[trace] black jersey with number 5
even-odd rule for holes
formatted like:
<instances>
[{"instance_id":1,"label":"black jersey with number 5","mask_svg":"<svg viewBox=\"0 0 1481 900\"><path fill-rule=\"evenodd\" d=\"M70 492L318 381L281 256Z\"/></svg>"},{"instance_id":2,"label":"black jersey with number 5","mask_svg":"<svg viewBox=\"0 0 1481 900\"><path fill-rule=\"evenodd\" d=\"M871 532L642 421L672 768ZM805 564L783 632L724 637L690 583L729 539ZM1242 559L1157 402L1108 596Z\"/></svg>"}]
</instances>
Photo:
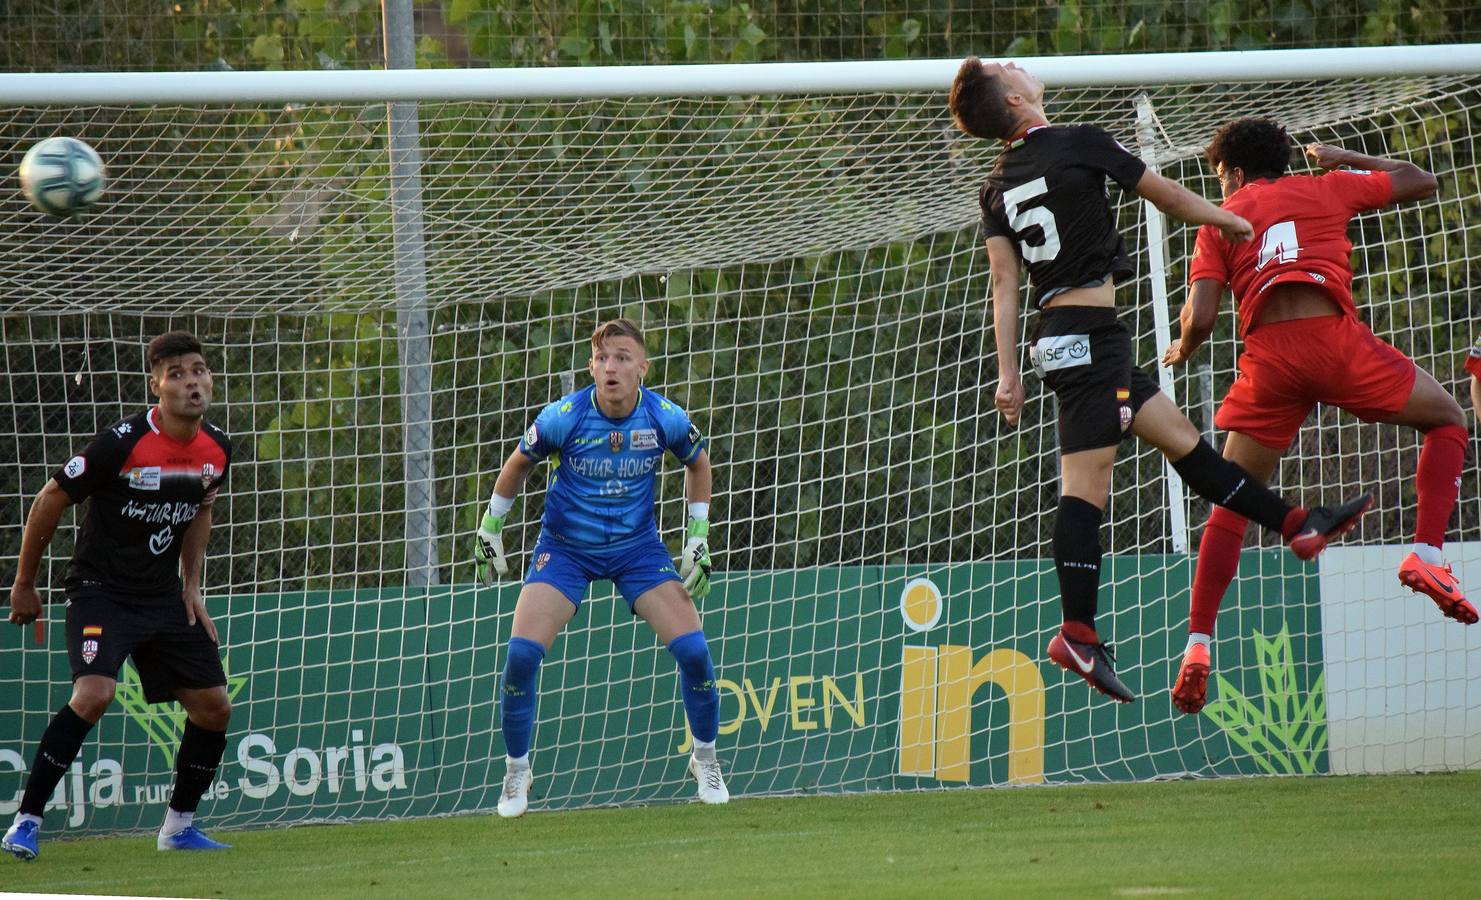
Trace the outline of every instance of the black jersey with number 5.
<instances>
[{"instance_id":1,"label":"black jersey with number 5","mask_svg":"<svg viewBox=\"0 0 1481 900\"><path fill-rule=\"evenodd\" d=\"M1134 273L1124 240L1117 229L1106 183L1108 175L1127 191L1134 191L1147 166L1106 132L1093 126L1041 127L1011 143L998 160L980 193L985 237L1001 236L1011 239L1028 268L1036 307L1043 304L1048 292L1094 284L1108 277L1121 282Z\"/></svg>"}]
</instances>

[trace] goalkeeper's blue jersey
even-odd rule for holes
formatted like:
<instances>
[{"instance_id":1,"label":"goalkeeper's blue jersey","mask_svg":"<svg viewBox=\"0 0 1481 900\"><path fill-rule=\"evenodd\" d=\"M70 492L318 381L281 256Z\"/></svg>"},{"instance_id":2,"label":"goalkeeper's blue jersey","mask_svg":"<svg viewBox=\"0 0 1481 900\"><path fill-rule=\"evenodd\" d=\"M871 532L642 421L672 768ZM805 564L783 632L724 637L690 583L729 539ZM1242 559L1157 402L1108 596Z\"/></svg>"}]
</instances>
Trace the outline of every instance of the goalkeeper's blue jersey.
<instances>
[{"instance_id":1,"label":"goalkeeper's blue jersey","mask_svg":"<svg viewBox=\"0 0 1481 900\"><path fill-rule=\"evenodd\" d=\"M657 475L663 454L668 451L687 466L703 451L706 441L683 409L654 392L640 388L638 401L632 413L617 422L608 418L597 408L595 384L567 396L543 409L520 441L520 451L535 461L550 458L552 465L547 484L541 539L583 548L616 548L645 539L652 540L657 534L655 511Z\"/></svg>"}]
</instances>

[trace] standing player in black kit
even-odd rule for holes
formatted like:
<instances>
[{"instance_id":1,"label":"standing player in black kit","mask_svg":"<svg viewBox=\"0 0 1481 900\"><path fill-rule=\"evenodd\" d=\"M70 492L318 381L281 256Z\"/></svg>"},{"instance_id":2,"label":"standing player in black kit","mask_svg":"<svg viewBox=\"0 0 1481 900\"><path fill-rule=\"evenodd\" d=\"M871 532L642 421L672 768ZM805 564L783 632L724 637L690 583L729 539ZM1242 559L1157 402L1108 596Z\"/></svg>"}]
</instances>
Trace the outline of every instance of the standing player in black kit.
<instances>
[{"instance_id":1,"label":"standing player in black kit","mask_svg":"<svg viewBox=\"0 0 1481 900\"><path fill-rule=\"evenodd\" d=\"M1332 539L1348 531L1372 502L1367 493L1334 509L1290 507L1241 468L1223 459L1159 389L1156 380L1133 364L1130 336L1114 311L1115 285L1134 273L1107 194L1107 176L1184 222L1214 225L1233 243L1251 238L1251 224L1153 172L1103 130L1092 126L1051 127L1043 111L1044 85L1022 68L969 58L959 67L948 102L957 126L969 135L1006 144L980 195L992 280L994 319L1000 375L994 403L1010 425L1017 423L1025 400L1018 367L1018 299L1020 260L1027 264L1040 316L1030 355L1060 402L1061 497L1055 522L1053 550L1065 621L1046 651L1053 661L1120 702L1131 702L1136 696L1115 675L1111 653L1094 628L1102 552L1098 537L1118 443L1129 432L1156 446L1197 494L1280 533L1300 559L1312 559Z\"/></svg>"},{"instance_id":2,"label":"standing player in black kit","mask_svg":"<svg viewBox=\"0 0 1481 900\"><path fill-rule=\"evenodd\" d=\"M126 657L132 656L148 702L179 701L189 717L176 756L176 780L157 846L162 850L226 849L191 825L199 800L213 781L225 749L230 707L215 627L202 602L200 584L213 504L233 454L226 433L203 420L212 397L212 376L197 338L185 332L168 332L148 344L149 385L159 404L100 431L85 449L59 469L34 500L25 528L11 598L10 622L23 626L39 617L40 600L35 584L40 559L67 506L91 498L65 578L67 648L73 672L73 692L41 737L17 815L0 847L24 861L36 858L44 807L91 729L114 699L117 677Z\"/></svg>"}]
</instances>

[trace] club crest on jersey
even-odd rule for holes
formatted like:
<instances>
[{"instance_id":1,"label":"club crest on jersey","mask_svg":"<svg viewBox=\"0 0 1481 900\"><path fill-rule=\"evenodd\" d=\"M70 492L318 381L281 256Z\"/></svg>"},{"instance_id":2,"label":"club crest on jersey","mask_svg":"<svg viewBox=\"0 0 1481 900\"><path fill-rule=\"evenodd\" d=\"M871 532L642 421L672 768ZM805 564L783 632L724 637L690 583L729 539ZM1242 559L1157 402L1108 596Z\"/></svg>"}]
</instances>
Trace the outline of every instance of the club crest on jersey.
<instances>
[{"instance_id":1,"label":"club crest on jersey","mask_svg":"<svg viewBox=\"0 0 1481 900\"><path fill-rule=\"evenodd\" d=\"M214 464L208 462L203 464L201 472L201 483L203 488L209 488L216 475Z\"/></svg>"},{"instance_id":2,"label":"club crest on jersey","mask_svg":"<svg viewBox=\"0 0 1481 900\"><path fill-rule=\"evenodd\" d=\"M128 487L138 490L157 491L160 490L161 468L157 466L137 467L130 470L128 477Z\"/></svg>"},{"instance_id":3,"label":"club crest on jersey","mask_svg":"<svg viewBox=\"0 0 1481 900\"><path fill-rule=\"evenodd\" d=\"M624 434L620 431L611 431L608 436L609 447L613 453L621 452L625 439Z\"/></svg>"},{"instance_id":4,"label":"club crest on jersey","mask_svg":"<svg viewBox=\"0 0 1481 900\"><path fill-rule=\"evenodd\" d=\"M87 664L91 664L97 658L99 647L98 641L94 639L86 639L82 642L81 651L82 660Z\"/></svg>"},{"instance_id":5,"label":"club crest on jersey","mask_svg":"<svg viewBox=\"0 0 1481 900\"><path fill-rule=\"evenodd\" d=\"M542 552L537 557L535 561L535 567L536 571L540 571L544 569L549 562L551 557L549 552Z\"/></svg>"},{"instance_id":6,"label":"club crest on jersey","mask_svg":"<svg viewBox=\"0 0 1481 900\"><path fill-rule=\"evenodd\" d=\"M658 448L658 440L656 430L652 429L639 429L631 431L631 445L633 450L649 450Z\"/></svg>"}]
</instances>

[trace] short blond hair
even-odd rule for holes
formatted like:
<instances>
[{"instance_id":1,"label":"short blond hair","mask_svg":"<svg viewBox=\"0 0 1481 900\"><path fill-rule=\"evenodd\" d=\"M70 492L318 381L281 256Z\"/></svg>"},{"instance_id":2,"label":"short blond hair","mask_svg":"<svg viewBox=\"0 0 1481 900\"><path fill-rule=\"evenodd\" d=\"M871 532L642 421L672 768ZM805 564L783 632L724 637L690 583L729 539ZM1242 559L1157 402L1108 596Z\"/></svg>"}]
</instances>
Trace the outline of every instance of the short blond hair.
<instances>
[{"instance_id":1,"label":"short blond hair","mask_svg":"<svg viewBox=\"0 0 1481 900\"><path fill-rule=\"evenodd\" d=\"M630 319L623 317L599 324L592 336L592 345L594 349L599 348L603 342L609 339L619 337L626 337L635 341L647 352L644 337L639 325Z\"/></svg>"}]
</instances>

